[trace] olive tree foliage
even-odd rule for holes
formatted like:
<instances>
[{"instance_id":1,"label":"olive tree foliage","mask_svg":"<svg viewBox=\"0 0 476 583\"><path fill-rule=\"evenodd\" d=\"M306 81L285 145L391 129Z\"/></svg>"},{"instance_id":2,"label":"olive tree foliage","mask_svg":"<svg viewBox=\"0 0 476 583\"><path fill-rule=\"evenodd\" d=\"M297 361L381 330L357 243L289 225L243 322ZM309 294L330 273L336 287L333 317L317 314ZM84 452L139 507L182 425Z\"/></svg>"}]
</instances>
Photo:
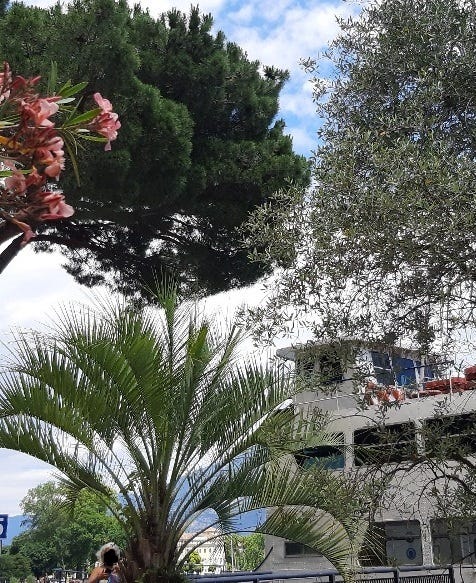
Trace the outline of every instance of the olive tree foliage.
<instances>
[{"instance_id":1,"label":"olive tree foliage","mask_svg":"<svg viewBox=\"0 0 476 583\"><path fill-rule=\"evenodd\" d=\"M323 118L313 164L313 188L308 192L296 187L276 194L275 204L262 206L249 223L249 245L267 249L253 254L285 269L273 286L270 302L255 314L261 333L271 333L283 318L295 323L296 313L307 315L317 337L356 336L393 342L405 339L427 350L445 338L455 339L454 333L474 324L476 261L476 216L474 209L476 186L476 86L473 79L476 63L475 6L472 0L385 0L368 4L358 17L340 21L341 31L321 59L305 61L304 65L312 74L318 114Z\"/></svg>"}]
</instances>

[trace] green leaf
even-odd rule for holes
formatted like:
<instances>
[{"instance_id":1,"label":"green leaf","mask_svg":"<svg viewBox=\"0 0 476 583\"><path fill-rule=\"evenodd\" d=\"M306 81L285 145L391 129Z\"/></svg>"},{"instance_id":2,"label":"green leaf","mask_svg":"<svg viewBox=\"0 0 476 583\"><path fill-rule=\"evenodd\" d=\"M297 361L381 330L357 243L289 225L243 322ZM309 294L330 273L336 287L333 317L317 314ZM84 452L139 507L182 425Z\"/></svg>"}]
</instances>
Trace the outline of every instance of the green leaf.
<instances>
[{"instance_id":1,"label":"green leaf","mask_svg":"<svg viewBox=\"0 0 476 583\"><path fill-rule=\"evenodd\" d=\"M68 83L63 86L60 90L58 94L65 98L68 97L72 96L82 91L88 84L88 82L82 82L77 84L73 86L71 86L71 82L69 81Z\"/></svg>"},{"instance_id":2,"label":"green leaf","mask_svg":"<svg viewBox=\"0 0 476 583\"><path fill-rule=\"evenodd\" d=\"M55 88L57 83L57 79L58 69L56 61L52 61L51 63L50 72L48 76L47 91L47 95L51 96L55 94Z\"/></svg>"},{"instance_id":3,"label":"green leaf","mask_svg":"<svg viewBox=\"0 0 476 583\"><path fill-rule=\"evenodd\" d=\"M64 142L68 151L69 157L70 155L70 160L73 167L73 170L78 186L81 184L78 165L77 162L76 156L76 152L72 147L71 140L66 138L66 135L64 141Z\"/></svg>"},{"instance_id":4,"label":"green leaf","mask_svg":"<svg viewBox=\"0 0 476 583\"><path fill-rule=\"evenodd\" d=\"M70 119L64 123L62 127L66 128L85 123L91 121L101 113L102 109L100 108L96 108L86 112Z\"/></svg>"},{"instance_id":5,"label":"green leaf","mask_svg":"<svg viewBox=\"0 0 476 583\"><path fill-rule=\"evenodd\" d=\"M77 137L82 139L85 140L93 142L105 143L108 141L107 138L95 135L80 133L78 131Z\"/></svg>"},{"instance_id":6,"label":"green leaf","mask_svg":"<svg viewBox=\"0 0 476 583\"><path fill-rule=\"evenodd\" d=\"M0 178L8 177L13 175L14 173L14 171L10 170L0 170ZM30 169L26 170L18 170L18 168L15 172L15 173L19 173L25 175L27 175L31 173L31 171Z\"/></svg>"}]
</instances>

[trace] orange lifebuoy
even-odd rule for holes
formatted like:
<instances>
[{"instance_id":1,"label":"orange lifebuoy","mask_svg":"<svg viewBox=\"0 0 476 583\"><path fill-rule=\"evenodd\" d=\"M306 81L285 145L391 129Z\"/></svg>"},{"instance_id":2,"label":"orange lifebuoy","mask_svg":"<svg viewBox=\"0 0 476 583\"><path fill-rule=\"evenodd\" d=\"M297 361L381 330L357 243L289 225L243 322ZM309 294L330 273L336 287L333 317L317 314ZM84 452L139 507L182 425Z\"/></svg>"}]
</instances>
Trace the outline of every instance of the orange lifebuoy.
<instances>
[{"instance_id":1,"label":"orange lifebuoy","mask_svg":"<svg viewBox=\"0 0 476 583\"><path fill-rule=\"evenodd\" d=\"M389 386L380 389L376 392L376 396L379 402L389 403L391 402L400 401L404 400L405 396L403 390L397 387L393 386Z\"/></svg>"},{"instance_id":2,"label":"orange lifebuoy","mask_svg":"<svg viewBox=\"0 0 476 583\"><path fill-rule=\"evenodd\" d=\"M397 402L398 401L403 401L405 398L405 394L403 390L397 387L392 387L390 390L391 394Z\"/></svg>"},{"instance_id":3,"label":"orange lifebuoy","mask_svg":"<svg viewBox=\"0 0 476 583\"><path fill-rule=\"evenodd\" d=\"M377 390L376 396L379 401L384 402L388 402L389 400L389 395L387 391L388 390L382 389L378 391Z\"/></svg>"}]
</instances>

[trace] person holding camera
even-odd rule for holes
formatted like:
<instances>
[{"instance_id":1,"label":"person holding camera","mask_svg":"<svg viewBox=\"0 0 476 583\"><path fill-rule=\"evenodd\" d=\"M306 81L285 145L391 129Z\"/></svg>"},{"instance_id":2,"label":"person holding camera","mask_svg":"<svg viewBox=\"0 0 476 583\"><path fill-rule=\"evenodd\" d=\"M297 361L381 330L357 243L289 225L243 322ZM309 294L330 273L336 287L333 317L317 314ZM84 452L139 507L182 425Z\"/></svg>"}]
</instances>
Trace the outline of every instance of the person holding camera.
<instances>
[{"instance_id":1,"label":"person holding camera","mask_svg":"<svg viewBox=\"0 0 476 583\"><path fill-rule=\"evenodd\" d=\"M109 542L102 546L97 553L98 560L88 579L88 583L99 583L105 580L109 583L120 583L120 579L119 574L120 570L119 566L120 556L120 548L112 542Z\"/></svg>"}]
</instances>

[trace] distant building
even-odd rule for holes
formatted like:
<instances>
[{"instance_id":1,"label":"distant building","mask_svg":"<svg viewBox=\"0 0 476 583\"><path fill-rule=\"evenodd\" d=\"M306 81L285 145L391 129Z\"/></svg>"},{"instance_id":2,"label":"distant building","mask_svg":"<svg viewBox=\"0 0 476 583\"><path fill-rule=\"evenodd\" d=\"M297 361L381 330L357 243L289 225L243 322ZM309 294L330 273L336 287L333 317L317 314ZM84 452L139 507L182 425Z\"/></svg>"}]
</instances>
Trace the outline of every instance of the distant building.
<instances>
[{"instance_id":1,"label":"distant building","mask_svg":"<svg viewBox=\"0 0 476 583\"><path fill-rule=\"evenodd\" d=\"M197 535L194 533L185 533L181 539L181 542L191 541L186 546L183 555L186 555L195 550L200 556L203 569L202 573L209 573L211 572L220 573L226 569L225 552L223 536L220 536L218 531L212 529L208 529Z\"/></svg>"}]
</instances>

